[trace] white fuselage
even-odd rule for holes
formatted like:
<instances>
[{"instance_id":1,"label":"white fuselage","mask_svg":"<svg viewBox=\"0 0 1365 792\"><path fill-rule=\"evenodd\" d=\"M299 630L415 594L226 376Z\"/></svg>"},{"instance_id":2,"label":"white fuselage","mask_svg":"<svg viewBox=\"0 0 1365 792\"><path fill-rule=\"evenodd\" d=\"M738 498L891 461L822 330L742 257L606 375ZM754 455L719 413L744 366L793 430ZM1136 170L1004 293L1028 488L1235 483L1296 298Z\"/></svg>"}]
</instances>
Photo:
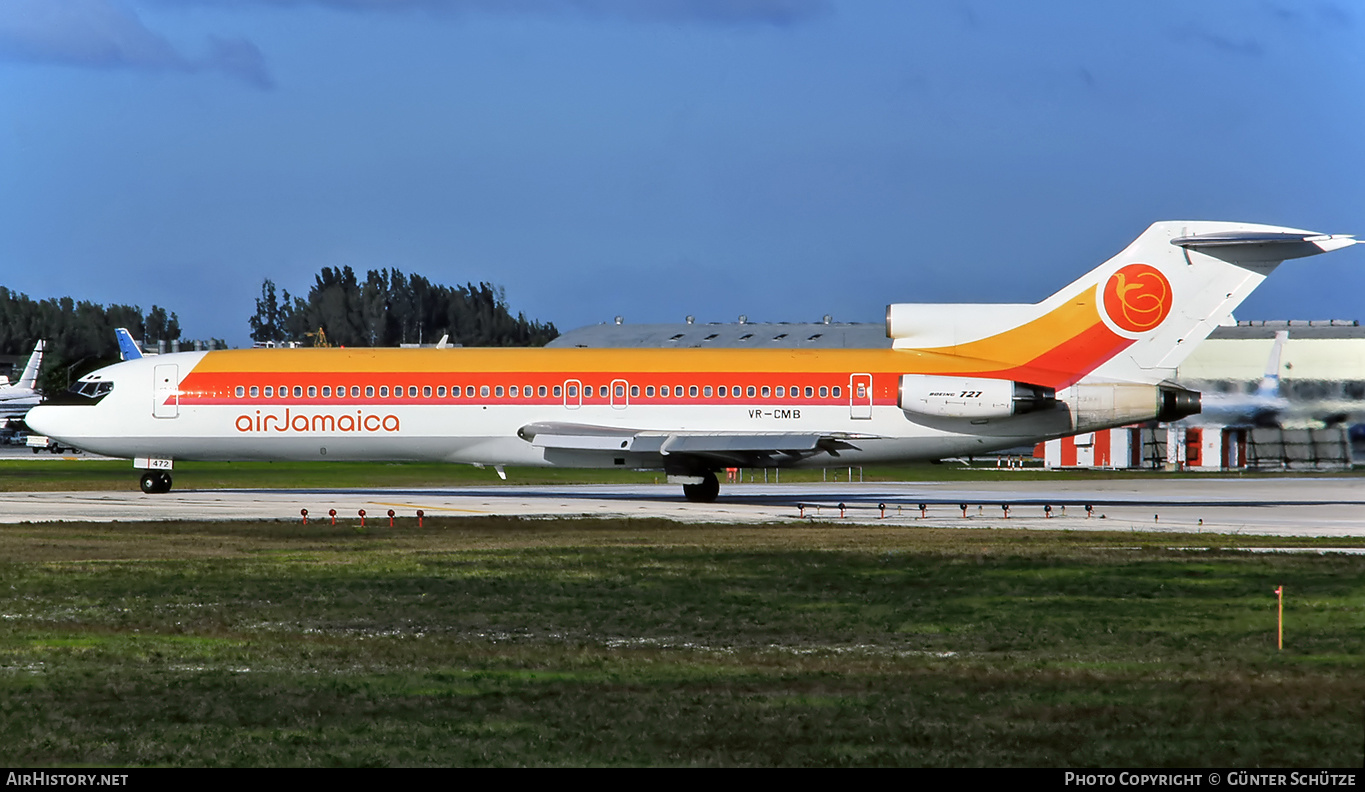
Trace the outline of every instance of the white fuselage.
<instances>
[{"instance_id":1,"label":"white fuselage","mask_svg":"<svg viewBox=\"0 0 1365 792\"><path fill-rule=\"evenodd\" d=\"M718 385L699 385L697 397L659 398L659 389L634 382L664 380L689 391L704 373L577 372L564 378L559 395L538 396L539 384L524 385L522 374L470 374L457 350L416 350L450 369L448 395L459 387L461 396L421 397L429 381L366 371L347 374L341 366L321 378L338 397L307 396L307 384L298 398L287 366L263 378L253 372L240 399L229 375L223 398L197 398L184 388L183 373L193 371L210 352L191 352L127 361L96 372L110 391L95 403L42 406L29 415L32 428L88 451L117 457L192 460L416 460L497 465L663 468L659 451L618 450L611 441L592 448L549 447L519 433L533 424L580 425L647 435L765 435L816 434L851 438L836 456L777 457L771 463L778 466L853 464L959 456L1018 446L1074 431L1076 421L1064 405L1042 412L989 421L911 415L896 405L896 372L822 372L806 397L811 371L715 374L711 379L728 384L723 398ZM855 374L873 379L876 398L857 402ZM170 365L178 375L174 384L157 388L158 372L167 373ZM754 380L788 383L779 399L776 387L751 386ZM255 353L295 357L306 350L261 350ZM403 396L380 397L376 381L390 394L401 387ZM594 396L567 396L575 385ZM273 382L271 397L264 396L265 381ZM895 351L876 351L877 355L894 359ZM351 387L362 388L359 398L350 398ZM365 387L375 387L375 396L365 397ZM517 397L510 397L511 383L517 383ZM407 396L409 388L419 389L416 399ZM507 382L485 386L483 380Z\"/></svg>"}]
</instances>

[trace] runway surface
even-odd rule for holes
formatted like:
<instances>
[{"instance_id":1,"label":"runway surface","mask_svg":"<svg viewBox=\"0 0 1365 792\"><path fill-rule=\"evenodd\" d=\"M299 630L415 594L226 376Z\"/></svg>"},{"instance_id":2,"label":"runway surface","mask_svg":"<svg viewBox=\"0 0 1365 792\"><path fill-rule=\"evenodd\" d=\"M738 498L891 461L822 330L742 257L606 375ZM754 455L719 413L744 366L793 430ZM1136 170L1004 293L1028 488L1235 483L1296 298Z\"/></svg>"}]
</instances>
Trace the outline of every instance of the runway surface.
<instances>
[{"instance_id":1,"label":"runway surface","mask_svg":"<svg viewBox=\"0 0 1365 792\"><path fill-rule=\"evenodd\" d=\"M1040 482L944 483L726 484L715 504L688 504L673 485L492 486L468 488L384 489L180 490L158 496L136 492L0 493L0 522L276 519L300 519L300 509L307 509L311 520L328 519L328 511L335 508L338 519L359 524L358 510L365 509L368 520L387 519L388 509L411 521L419 508L429 515L500 515L530 517L662 518L684 522L793 523L813 520L864 524L1105 530L1151 530L1303 536L1365 537L1365 478L1194 479Z\"/></svg>"}]
</instances>

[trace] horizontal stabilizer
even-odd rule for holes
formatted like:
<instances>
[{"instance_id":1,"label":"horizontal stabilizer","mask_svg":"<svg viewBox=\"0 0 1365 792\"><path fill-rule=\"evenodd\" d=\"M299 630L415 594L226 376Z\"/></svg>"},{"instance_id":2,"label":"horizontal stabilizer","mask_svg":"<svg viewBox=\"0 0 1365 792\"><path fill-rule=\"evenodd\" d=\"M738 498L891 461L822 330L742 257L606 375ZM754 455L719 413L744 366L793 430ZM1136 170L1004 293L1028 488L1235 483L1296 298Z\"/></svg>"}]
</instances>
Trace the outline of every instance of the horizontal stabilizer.
<instances>
[{"instance_id":1,"label":"horizontal stabilizer","mask_svg":"<svg viewBox=\"0 0 1365 792\"><path fill-rule=\"evenodd\" d=\"M1303 254L1308 255L1334 250L1349 246L1358 242L1353 235L1336 235L1307 232L1232 232L1228 233L1211 233L1177 237L1171 240L1173 245L1189 248L1204 248L1261 245L1313 245L1314 249Z\"/></svg>"},{"instance_id":2,"label":"horizontal stabilizer","mask_svg":"<svg viewBox=\"0 0 1365 792\"><path fill-rule=\"evenodd\" d=\"M1178 236L1171 240L1171 244L1189 250L1197 251L1214 258L1254 266L1258 263L1267 263L1272 267L1282 261L1310 256L1343 248L1358 243L1352 235L1333 235L1292 229L1281 231L1228 231Z\"/></svg>"}]
</instances>

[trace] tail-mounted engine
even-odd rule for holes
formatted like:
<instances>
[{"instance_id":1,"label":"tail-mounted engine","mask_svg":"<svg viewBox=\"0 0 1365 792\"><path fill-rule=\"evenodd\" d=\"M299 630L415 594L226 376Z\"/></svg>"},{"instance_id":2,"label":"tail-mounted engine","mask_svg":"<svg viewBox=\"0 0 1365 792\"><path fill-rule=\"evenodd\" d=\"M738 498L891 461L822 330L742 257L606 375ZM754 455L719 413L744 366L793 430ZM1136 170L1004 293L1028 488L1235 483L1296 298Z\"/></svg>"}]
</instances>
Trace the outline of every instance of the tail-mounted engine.
<instances>
[{"instance_id":1,"label":"tail-mounted engine","mask_svg":"<svg viewBox=\"0 0 1365 792\"><path fill-rule=\"evenodd\" d=\"M900 377L899 407L911 415L982 422L1047 411L1063 405L1070 414L1072 431L1082 432L1149 421L1173 421L1200 412L1200 393L1171 384L1107 383L1089 383L1073 385L1058 393L1051 388L1007 380L989 378L907 374Z\"/></svg>"},{"instance_id":2,"label":"tail-mounted engine","mask_svg":"<svg viewBox=\"0 0 1365 792\"><path fill-rule=\"evenodd\" d=\"M1052 408L1057 403L1054 389L1001 379L910 374L901 376L899 388L899 406L904 411L925 416L979 420L984 419L998 419Z\"/></svg>"},{"instance_id":3,"label":"tail-mounted engine","mask_svg":"<svg viewBox=\"0 0 1365 792\"><path fill-rule=\"evenodd\" d=\"M1161 394L1161 410L1155 419L1164 422L1169 422L1200 413L1202 409L1201 398L1202 393L1175 386L1161 386L1159 390Z\"/></svg>"},{"instance_id":4,"label":"tail-mounted engine","mask_svg":"<svg viewBox=\"0 0 1365 792\"><path fill-rule=\"evenodd\" d=\"M1082 432L1155 420L1165 422L1174 421L1200 412L1202 394L1173 385L1154 385L1130 383L1096 383L1077 385L1067 389L1062 398L1073 414L1075 431Z\"/></svg>"}]
</instances>

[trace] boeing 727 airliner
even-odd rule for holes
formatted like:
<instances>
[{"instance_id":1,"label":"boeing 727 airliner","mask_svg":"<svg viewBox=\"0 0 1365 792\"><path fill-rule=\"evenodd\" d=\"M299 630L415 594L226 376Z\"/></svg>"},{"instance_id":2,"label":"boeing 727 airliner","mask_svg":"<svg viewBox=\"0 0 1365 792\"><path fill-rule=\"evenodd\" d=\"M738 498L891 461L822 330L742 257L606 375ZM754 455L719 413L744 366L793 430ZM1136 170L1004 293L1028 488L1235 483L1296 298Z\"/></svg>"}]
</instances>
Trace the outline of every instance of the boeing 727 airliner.
<instances>
[{"instance_id":1,"label":"boeing 727 airliner","mask_svg":"<svg viewBox=\"0 0 1365 792\"><path fill-rule=\"evenodd\" d=\"M69 391L28 414L32 429L90 452L135 459L144 492L166 492L176 460L435 460L471 464L662 469L694 501L713 501L720 490L715 472L724 467L811 467L929 459L976 454L1139 421L1173 420L1199 411L1199 394L1170 383L1177 365L1282 261L1347 247L1356 239L1272 226L1207 222L1159 222L1119 254L1038 304L889 305L885 324L893 348L869 350L603 349L261 349L179 353L125 361L85 376Z\"/></svg>"}]
</instances>

